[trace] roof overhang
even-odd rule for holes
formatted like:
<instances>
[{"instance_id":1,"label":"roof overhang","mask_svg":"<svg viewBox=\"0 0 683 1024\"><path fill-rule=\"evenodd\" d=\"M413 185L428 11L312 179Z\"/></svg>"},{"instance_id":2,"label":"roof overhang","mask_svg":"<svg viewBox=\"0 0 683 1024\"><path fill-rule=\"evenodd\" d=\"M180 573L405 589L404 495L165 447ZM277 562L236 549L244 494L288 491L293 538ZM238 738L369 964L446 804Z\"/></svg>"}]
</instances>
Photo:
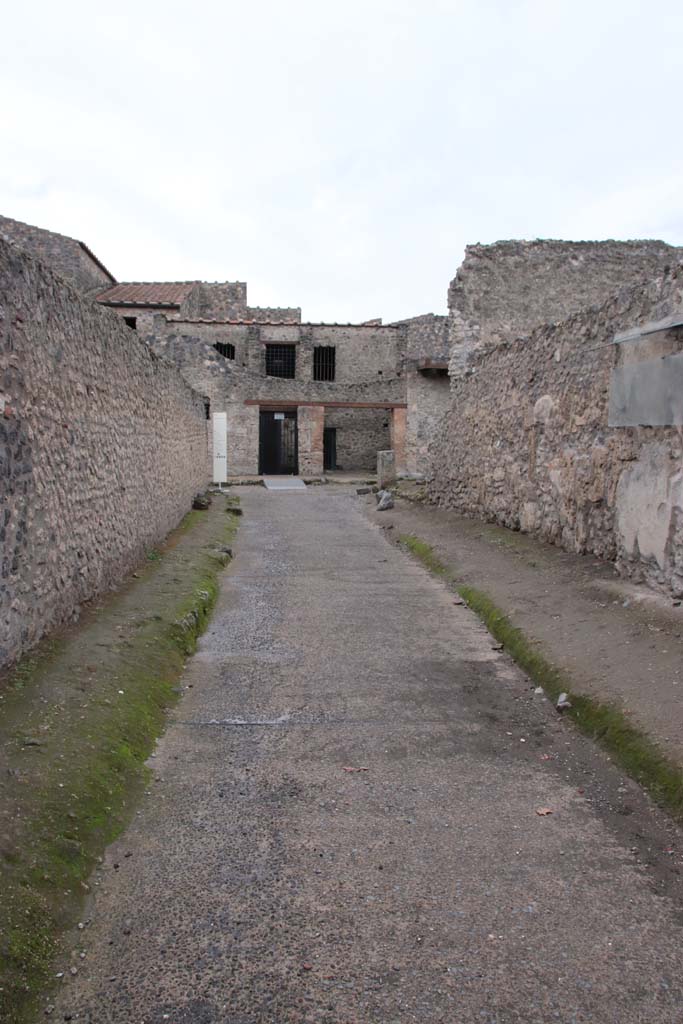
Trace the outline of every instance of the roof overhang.
<instances>
[{"instance_id":1,"label":"roof overhang","mask_svg":"<svg viewBox=\"0 0 683 1024\"><path fill-rule=\"evenodd\" d=\"M133 301L123 300L110 300L97 298L97 303L111 307L135 308L142 309L167 309L171 310L180 308L179 304L175 303Z\"/></svg>"}]
</instances>

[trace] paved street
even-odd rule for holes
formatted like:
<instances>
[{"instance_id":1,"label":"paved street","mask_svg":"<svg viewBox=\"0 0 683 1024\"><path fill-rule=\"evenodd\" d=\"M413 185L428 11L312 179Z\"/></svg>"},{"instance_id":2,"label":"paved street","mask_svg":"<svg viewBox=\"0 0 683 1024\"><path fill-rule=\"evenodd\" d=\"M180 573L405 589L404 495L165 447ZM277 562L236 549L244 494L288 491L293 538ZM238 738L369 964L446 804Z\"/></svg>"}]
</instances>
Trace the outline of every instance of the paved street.
<instances>
[{"instance_id":1,"label":"paved street","mask_svg":"<svg viewBox=\"0 0 683 1024\"><path fill-rule=\"evenodd\" d=\"M155 777L130 828L108 852L72 951L53 1016L100 1024L309 1024L548 1024L645 1024L681 1024L683 952L678 875L670 867L678 838L641 794L563 720L496 646L472 613L365 519L352 488L318 487L286 494L247 486L240 491L244 515L214 618L185 674L186 691L151 764Z\"/></svg>"}]
</instances>

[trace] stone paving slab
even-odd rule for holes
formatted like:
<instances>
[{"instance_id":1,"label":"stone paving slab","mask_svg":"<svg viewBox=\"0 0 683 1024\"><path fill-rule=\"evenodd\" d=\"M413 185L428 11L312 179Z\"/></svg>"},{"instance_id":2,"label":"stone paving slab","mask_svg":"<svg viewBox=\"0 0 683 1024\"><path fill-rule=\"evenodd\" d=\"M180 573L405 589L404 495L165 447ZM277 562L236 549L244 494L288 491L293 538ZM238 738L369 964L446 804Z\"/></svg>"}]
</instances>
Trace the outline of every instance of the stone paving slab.
<instances>
[{"instance_id":1,"label":"stone paving slab","mask_svg":"<svg viewBox=\"0 0 683 1024\"><path fill-rule=\"evenodd\" d=\"M264 476L263 481L265 488L272 491L306 490L306 485L302 479L297 477L281 476Z\"/></svg>"}]
</instances>

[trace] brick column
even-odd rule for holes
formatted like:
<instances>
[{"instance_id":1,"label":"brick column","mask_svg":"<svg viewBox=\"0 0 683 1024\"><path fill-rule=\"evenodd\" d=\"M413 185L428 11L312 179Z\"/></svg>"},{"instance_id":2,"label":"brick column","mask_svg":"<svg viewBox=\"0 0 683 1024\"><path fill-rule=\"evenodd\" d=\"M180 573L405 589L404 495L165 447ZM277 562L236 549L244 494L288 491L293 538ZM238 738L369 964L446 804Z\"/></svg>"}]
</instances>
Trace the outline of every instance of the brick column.
<instances>
[{"instance_id":1,"label":"brick column","mask_svg":"<svg viewBox=\"0 0 683 1024\"><path fill-rule=\"evenodd\" d=\"M392 413L390 431L391 447L394 451L396 472L397 476L403 476L407 474L406 457L406 442L407 412L407 408L393 408Z\"/></svg>"},{"instance_id":2,"label":"brick column","mask_svg":"<svg viewBox=\"0 0 683 1024\"><path fill-rule=\"evenodd\" d=\"M299 472L301 476L320 476L323 472L323 439L325 408L321 405L313 406L299 406L298 411L298 450Z\"/></svg>"}]
</instances>

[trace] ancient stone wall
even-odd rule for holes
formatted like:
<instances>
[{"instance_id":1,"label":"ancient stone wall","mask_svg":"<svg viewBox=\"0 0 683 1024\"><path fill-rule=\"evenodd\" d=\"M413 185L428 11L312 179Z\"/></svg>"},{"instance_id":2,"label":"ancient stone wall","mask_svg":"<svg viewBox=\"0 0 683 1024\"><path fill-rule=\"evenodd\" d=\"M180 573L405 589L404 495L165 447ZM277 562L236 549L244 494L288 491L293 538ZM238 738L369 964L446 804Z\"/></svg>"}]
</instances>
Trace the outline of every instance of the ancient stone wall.
<instances>
[{"instance_id":1,"label":"ancient stone wall","mask_svg":"<svg viewBox=\"0 0 683 1024\"><path fill-rule=\"evenodd\" d=\"M429 445L442 418L449 408L449 382L445 370L425 370L423 365L426 360L442 366L448 364L450 338L448 317L430 313L399 322L395 325L402 328L405 354L404 367L408 408L406 434L406 468L409 475L417 477L427 474L429 467Z\"/></svg>"},{"instance_id":2,"label":"ancient stone wall","mask_svg":"<svg viewBox=\"0 0 683 1024\"><path fill-rule=\"evenodd\" d=\"M0 240L0 546L0 665L8 662L39 639L48 630L75 617L81 604L116 584L151 547L163 539L190 507L193 495L205 487L209 478L206 412L203 397L191 390L172 365L159 359L116 315L83 298L60 277L16 246Z\"/></svg>"},{"instance_id":3,"label":"ancient stone wall","mask_svg":"<svg viewBox=\"0 0 683 1024\"><path fill-rule=\"evenodd\" d=\"M242 319L246 318L247 302L247 284L243 282L218 282L214 283L198 282L196 286L185 299L181 305L180 310L181 315L186 317L209 318L222 317L228 319Z\"/></svg>"},{"instance_id":4,"label":"ancient stone wall","mask_svg":"<svg viewBox=\"0 0 683 1024\"><path fill-rule=\"evenodd\" d=\"M325 428L336 428L337 468L341 470L360 470L375 471L378 451L387 449L389 445L389 430L391 411L382 409L354 408L350 409L332 408L325 411Z\"/></svg>"},{"instance_id":5,"label":"ancient stone wall","mask_svg":"<svg viewBox=\"0 0 683 1024\"><path fill-rule=\"evenodd\" d=\"M475 348L526 335L537 325L561 320L580 310L603 303L621 288L634 286L657 275L680 258L681 250L659 241L630 241L572 242L549 240L503 241L490 245L468 245L464 260L449 288L448 302L450 314L451 376L455 377L466 369L468 352Z\"/></svg>"},{"instance_id":6,"label":"ancient stone wall","mask_svg":"<svg viewBox=\"0 0 683 1024\"><path fill-rule=\"evenodd\" d=\"M28 252L41 259L54 270L66 278L83 294L111 286L115 279L99 262L86 246L76 239L20 222L0 215L0 236L15 243Z\"/></svg>"},{"instance_id":7,"label":"ancient stone wall","mask_svg":"<svg viewBox=\"0 0 683 1024\"><path fill-rule=\"evenodd\" d=\"M430 461L430 444L440 428L441 421L450 408L450 382L446 373L424 373L409 368L406 374L407 394L406 468L409 475L415 477L422 477L429 473Z\"/></svg>"},{"instance_id":8,"label":"ancient stone wall","mask_svg":"<svg viewBox=\"0 0 683 1024\"><path fill-rule=\"evenodd\" d=\"M153 332L154 328L155 317L158 316L158 311L152 310L148 307L124 306L107 307L114 314L118 316L123 320L125 318L134 318L136 322L135 329L142 340L147 340Z\"/></svg>"},{"instance_id":9,"label":"ancient stone wall","mask_svg":"<svg viewBox=\"0 0 683 1024\"><path fill-rule=\"evenodd\" d=\"M616 561L623 574L646 580L679 595L683 593L683 471L680 427L608 427L608 402L611 373L622 354L613 341L615 333L683 309L683 264L676 264L640 288L623 289L600 307L579 312L558 323L538 326L529 336L478 349L471 354L468 373L451 381L451 406L430 449L432 464L428 488L431 499L463 513L532 533L575 552L589 552Z\"/></svg>"},{"instance_id":10,"label":"ancient stone wall","mask_svg":"<svg viewBox=\"0 0 683 1024\"><path fill-rule=\"evenodd\" d=\"M305 324L198 322L182 317L171 317L166 321L162 318L157 319L157 333L162 341L165 335L200 338L208 344L229 343L235 346L235 362L250 369L257 374L265 375L266 363L266 344L294 344L296 348L296 381L313 383L313 354L315 346L330 346L335 348L336 361L335 383L342 384L366 382L399 378L403 375L404 335L401 329L391 326Z\"/></svg>"},{"instance_id":11,"label":"ancient stone wall","mask_svg":"<svg viewBox=\"0 0 683 1024\"><path fill-rule=\"evenodd\" d=\"M261 322L301 322L301 307L265 307L247 306L246 313L246 319Z\"/></svg>"}]
</instances>

